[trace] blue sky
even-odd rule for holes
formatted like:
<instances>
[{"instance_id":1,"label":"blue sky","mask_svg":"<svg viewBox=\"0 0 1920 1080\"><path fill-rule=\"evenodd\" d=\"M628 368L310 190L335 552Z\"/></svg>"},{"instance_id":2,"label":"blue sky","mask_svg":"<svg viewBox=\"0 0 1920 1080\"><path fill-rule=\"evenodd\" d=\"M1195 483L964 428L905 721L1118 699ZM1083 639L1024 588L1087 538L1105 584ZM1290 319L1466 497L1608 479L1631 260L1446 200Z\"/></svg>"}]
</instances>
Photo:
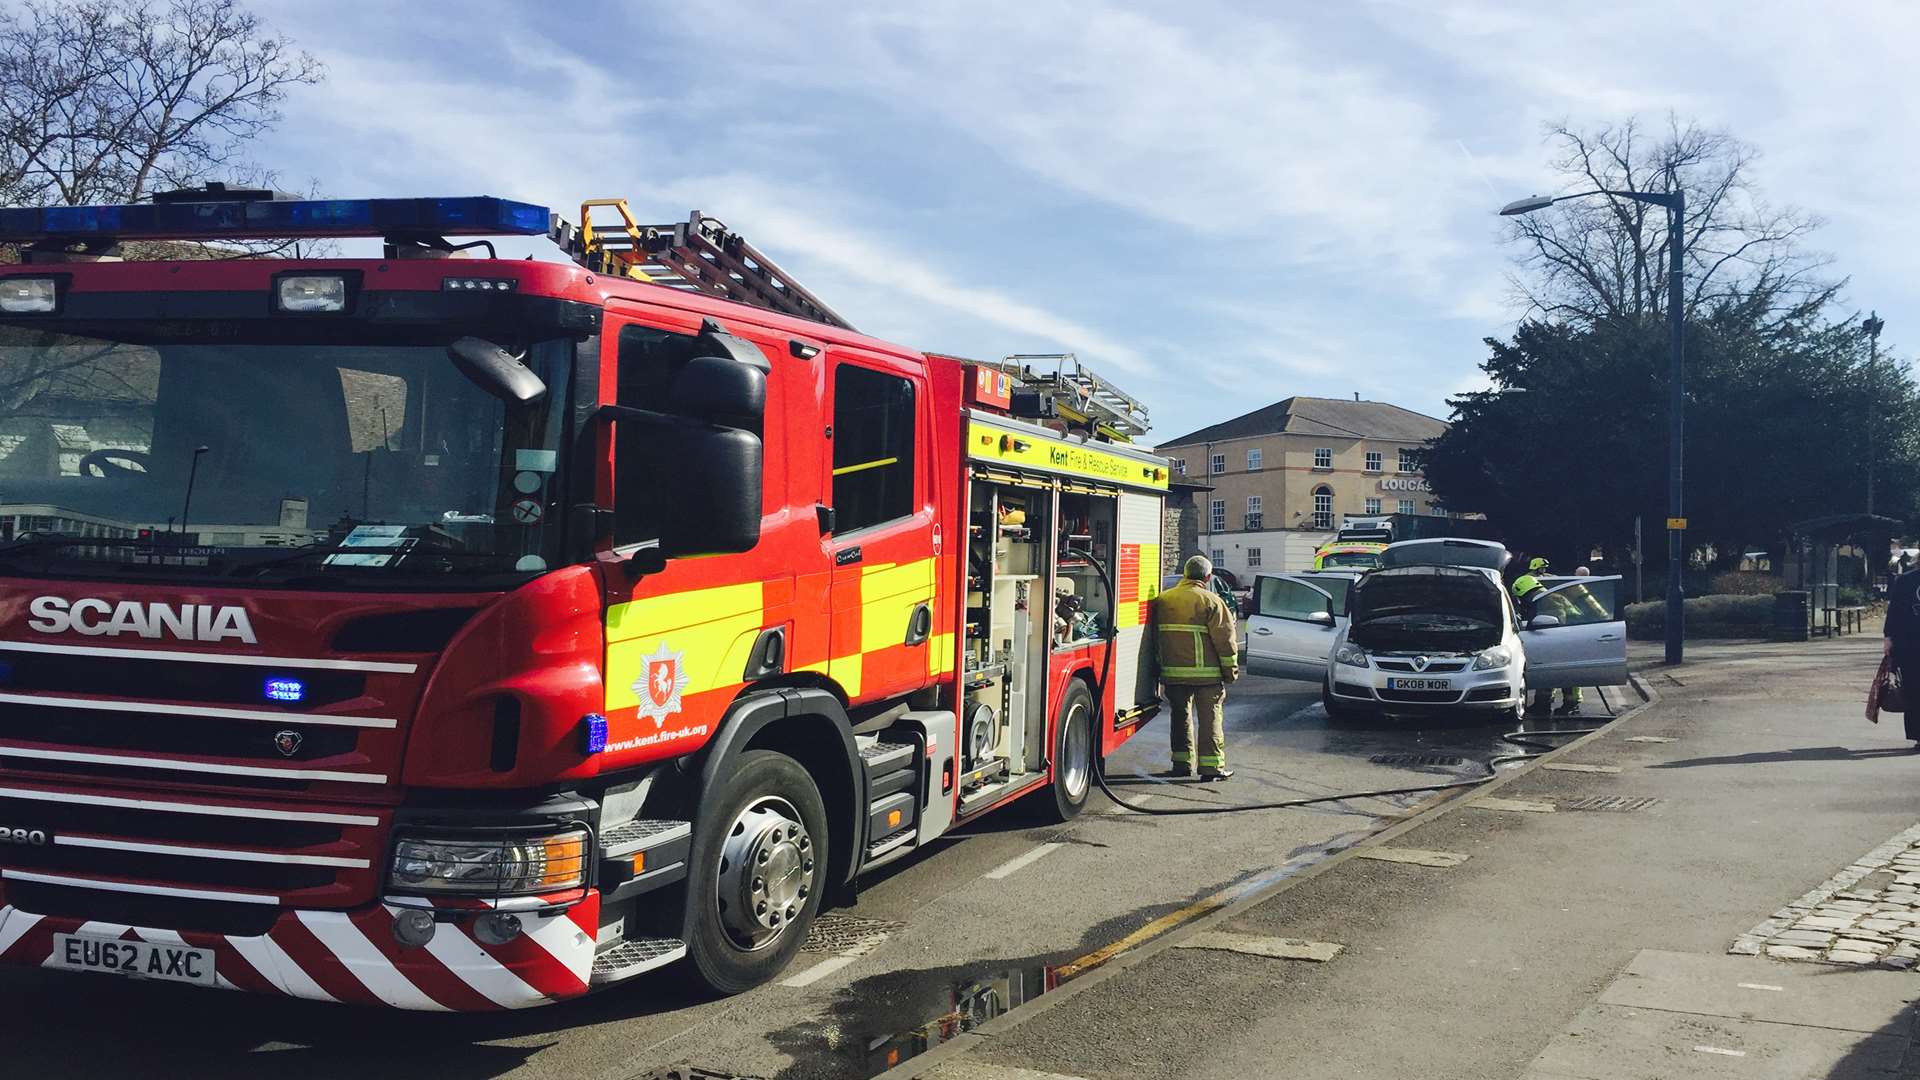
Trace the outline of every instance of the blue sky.
<instances>
[{"instance_id":1,"label":"blue sky","mask_svg":"<svg viewBox=\"0 0 1920 1080\"><path fill-rule=\"evenodd\" d=\"M1070 350L1151 405L1160 439L1293 395L1366 396L1445 416L1447 395L1480 384L1481 338L1510 332L1516 317L1496 206L1550 185L1541 127L1679 115L1726 127L1762 151L1754 176L1771 202L1800 205L1828 222L1813 240L1850 279L1848 303L1880 311L1895 349L1920 305L1909 253L1920 249L1911 134L1920 88L1894 53L1920 37L1920 8L1899 4L1710 3L1617 3L1548 18L1542 5L1403 0L1329 4L1047 2L885 3L421 2L255 0L256 9L330 67L328 81L290 97L281 127L253 150L288 185L338 195L496 194L545 203L572 215L583 196L624 195L645 220L670 222L696 207L738 229L865 332L922 348L979 357Z\"/></svg>"}]
</instances>

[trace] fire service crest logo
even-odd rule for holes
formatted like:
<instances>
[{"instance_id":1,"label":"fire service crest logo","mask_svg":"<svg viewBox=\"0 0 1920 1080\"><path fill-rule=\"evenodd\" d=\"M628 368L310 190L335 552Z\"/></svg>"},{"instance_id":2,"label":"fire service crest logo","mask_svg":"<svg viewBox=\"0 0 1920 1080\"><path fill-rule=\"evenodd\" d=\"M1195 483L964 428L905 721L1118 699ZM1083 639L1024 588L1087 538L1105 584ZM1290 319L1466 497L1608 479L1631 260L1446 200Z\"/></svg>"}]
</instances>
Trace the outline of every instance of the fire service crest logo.
<instances>
[{"instance_id":1,"label":"fire service crest logo","mask_svg":"<svg viewBox=\"0 0 1920 1080\"><path fill-rule=\"evenodd\" d=\"M683 651L670 651L668 644L663 641L656 652L644 657L646 663L643 676L633 684L633 690L639 701L639 715L654 720L657 729L663 727L668 716L682 711L682 693L690 681L684 667Z\"/></svg>"}]
</instances>

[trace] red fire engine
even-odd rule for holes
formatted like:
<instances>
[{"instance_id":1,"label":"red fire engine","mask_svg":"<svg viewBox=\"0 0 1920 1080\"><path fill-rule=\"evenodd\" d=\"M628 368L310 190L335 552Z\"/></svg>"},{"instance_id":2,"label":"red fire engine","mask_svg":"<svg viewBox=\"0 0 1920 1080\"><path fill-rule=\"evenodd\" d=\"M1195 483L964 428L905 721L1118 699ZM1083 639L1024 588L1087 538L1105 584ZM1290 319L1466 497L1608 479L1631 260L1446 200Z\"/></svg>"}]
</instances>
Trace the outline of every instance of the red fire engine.
<instances>
[{"instance_id":1,"label":"red fire engine","mask_svg":"<svg viewBox=\"0 0 1920 1080\"><path fill-rule=\"evenodd\" d=\"M451 1011L527 1007L579 995L677 961L715 991L740 992L788 965L821 905L846 901L859 876L1023 795L1064 819L1083 807L1098 763L1154 711L1143 616L1157 585L1166 462L1128 446L1145 410L1067 357L975 363L864 338L722 224L698 215L676 227L571 228L540 207L489 198L308 201L212 187L127 206L0 210L0 239L24 246L0 278L0 961L338 1001ZM382 238L384 258L111 261L116 242L313 236ZM553 237L576 262L498 259L483 236Z\"/></svg>"}]
</instances>

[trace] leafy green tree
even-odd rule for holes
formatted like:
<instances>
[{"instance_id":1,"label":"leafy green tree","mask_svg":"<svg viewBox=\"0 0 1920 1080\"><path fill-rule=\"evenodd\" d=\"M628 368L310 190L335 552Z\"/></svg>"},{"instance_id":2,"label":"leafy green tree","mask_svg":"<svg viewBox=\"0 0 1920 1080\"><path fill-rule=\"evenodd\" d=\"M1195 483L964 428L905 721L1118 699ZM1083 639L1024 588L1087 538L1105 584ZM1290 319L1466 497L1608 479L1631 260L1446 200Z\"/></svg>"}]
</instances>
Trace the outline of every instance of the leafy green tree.
<instances>
[{"instance_id":1,"label":"leafy green tree","mask_svg":"<svg viewBox=\"0 0 1920 1080\"><path fill-rule=\"evenodd\" d=\"M1878 464L1875 500L1880 513L1912 516L1920 489L1920 397L1897 363L1867 364L1867 342L1857 317L1836 310L1841 282L1825 277L1826 260L1800 247L1815 221L1796 211L1770 209L1749 181L1753 150L1725 133L1672 122L1658 138L1630 122L1587 132L1561 127L1549 133L1566 191L1683 189L1687 192L1686 343L1688 541L1723 566L1753 547L1775 548L1794 521L1865 510L1869 446ZM1515 294L1532 312L1508 341L1487 339L1490 389L1453 398L1454 426L1427 451L1426 472L1445 508L1487 514L1517 547L1575 564L1596 547L1624 564L1637 516L1643 519L1649 565L1664 562L1667 473L1668 350L1664 211L1622 199L1597 196L1513 221L1508 239L1517 247Z\"/></svg>"}]
</instances>

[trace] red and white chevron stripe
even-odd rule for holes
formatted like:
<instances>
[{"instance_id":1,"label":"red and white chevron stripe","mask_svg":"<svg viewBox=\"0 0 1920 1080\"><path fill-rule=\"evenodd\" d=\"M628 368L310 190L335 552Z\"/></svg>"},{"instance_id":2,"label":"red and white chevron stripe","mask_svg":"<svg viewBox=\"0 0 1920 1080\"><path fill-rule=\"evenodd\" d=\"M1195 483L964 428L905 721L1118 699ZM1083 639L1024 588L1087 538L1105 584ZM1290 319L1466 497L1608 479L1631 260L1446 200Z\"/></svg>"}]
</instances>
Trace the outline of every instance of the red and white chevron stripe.
<instances>
[{"instance_id":1,"label":"red and white chevron stripe","mask_svg":"<svg viewBox=\"0 0 1920 1080\"><path fill-rule=\"evenodd\" d=\"M530 1008L587 993L598 924L598 893L588 892L570 907L547 917L522 913L523 933L505 945L487 945L472 935L470 920L442 923L426 947L404 947L390 932L394 917L405 909L390 902L350 912L301 910L284 913L265 936L236 936L146 928L44 916L0 905L0 963L53 967L54 934L73 933L116 939L181 944L213 950L221 988L317 1000L438 1011L471 1011Z\"/></svg>"}]
</instances>

